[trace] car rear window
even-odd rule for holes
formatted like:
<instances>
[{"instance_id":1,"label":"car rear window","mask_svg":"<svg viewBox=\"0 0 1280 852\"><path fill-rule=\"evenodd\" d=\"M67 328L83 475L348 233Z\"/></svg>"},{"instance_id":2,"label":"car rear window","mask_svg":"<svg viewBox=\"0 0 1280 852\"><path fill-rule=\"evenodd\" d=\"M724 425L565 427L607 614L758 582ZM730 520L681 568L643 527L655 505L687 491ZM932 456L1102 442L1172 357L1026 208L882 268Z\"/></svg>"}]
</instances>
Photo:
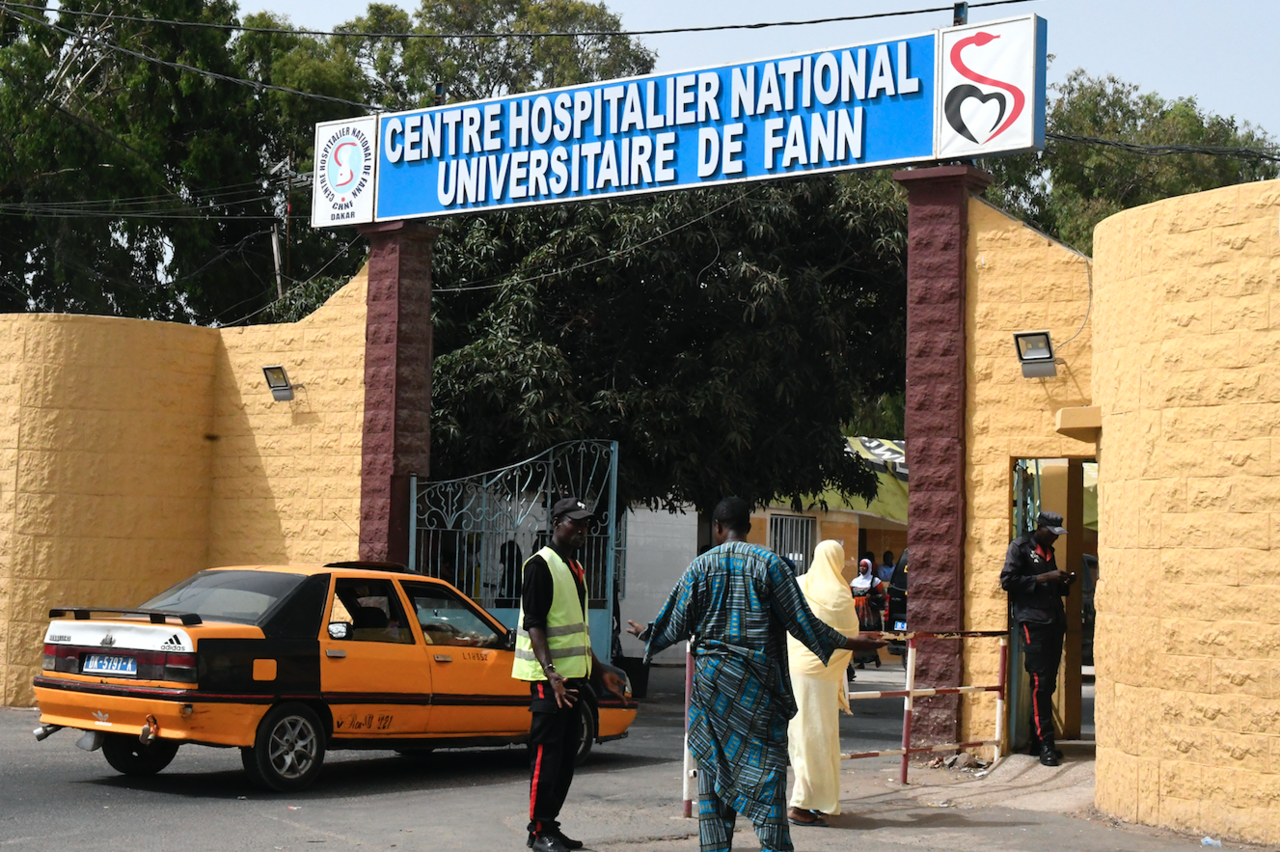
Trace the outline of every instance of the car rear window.
<instances>
[{"instance_id":1,"label":"car rear window","mask_svg":"<svg viewBox=\"0 0 1280 852\"><path fill-rule=\"evenodd\" d=\"M257 623L281 600L306 580L306 575L265 571L203 571L142 604L139 608L185 613L197 613L204 621L227 621L245 623Z\"/></svg>"}]
</instances>

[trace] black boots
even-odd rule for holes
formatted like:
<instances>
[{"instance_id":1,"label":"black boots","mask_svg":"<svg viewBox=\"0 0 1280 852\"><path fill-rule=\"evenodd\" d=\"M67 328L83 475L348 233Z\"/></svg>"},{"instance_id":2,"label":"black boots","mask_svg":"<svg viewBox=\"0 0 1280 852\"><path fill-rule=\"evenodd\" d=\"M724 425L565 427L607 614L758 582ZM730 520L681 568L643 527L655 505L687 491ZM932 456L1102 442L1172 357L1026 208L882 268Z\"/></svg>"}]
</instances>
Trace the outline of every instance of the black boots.
<instances>
[{"instance_id":1,"label":"black boots","mask_svg":"<svg viewBox=\"0 0 1280 852\"><path fill-rule=\"evenodd\" d=\"M1061 760L1063 753L1055 748L1053 742L1041 744L1038 755L1041 764L1045 766L1055 767L1061 765Z\"/></svg>"}]
</instances>

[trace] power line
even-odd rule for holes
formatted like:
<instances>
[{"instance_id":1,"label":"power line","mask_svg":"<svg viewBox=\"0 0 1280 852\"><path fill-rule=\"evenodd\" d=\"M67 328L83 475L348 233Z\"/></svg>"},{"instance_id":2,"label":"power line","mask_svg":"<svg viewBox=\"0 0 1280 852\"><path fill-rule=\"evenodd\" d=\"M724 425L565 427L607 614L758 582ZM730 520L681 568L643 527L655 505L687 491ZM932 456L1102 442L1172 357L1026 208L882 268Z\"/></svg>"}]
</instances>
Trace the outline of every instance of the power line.
<instances>
[{"instance_id":1,"label":"power line","mask_svg":"<svg viewBox=\"0 0 1280 852\"><path fill-rule=\"evenodd\" d=\"M1173 144L1162 145L1133 143L1116 140L1070 134L1047 133L1046 138L1056 141L1114 148L1148 156L1170 156L1188 154L1229 157L1249 160L1271 162L1280 162L1280 149L1269 150L1239 146L1208 146Z\"/></svg>"},{"instance_id":2,"label":"power line","mask_svg":"<svg viewBox=\"0 0 1280 852\"><path fill-rule=\"evenodd\" d=\"M433 289L433 293L463 292L484 290L535 282L547 278L564 275L629 254L643 247L693 225L727 208L744 200L750 194L749 190L740 194L735 198L675 227L633 245L625 247L602 257L592 259L567 268L528 277L488 284L463 285L458 287Z\"/></svg>"},{"instance_id":3,"label":"power line","mask_svg":"<svg viewBox=\"0 0 1280 852\"><path fill-rule=\"evenodd\" d=\"M350 106L364 110L378 110L376 106L333 96L323 95L238 77L185 64L162 59L128 49L101 39L94 38L82 32L65 28L36 16L29 15L12 10L13 4L0 3L0 8L6 9L13 16L98 46L124 54L151 63L254 89L256 91L273 91ZM107 17L113 17L105 13L97 13Z\"/></svg>"},{"instance_id":4,"label":"power line","mask_svg":"<svg viewBox=\"0 0 1280 852\"><path fill-rule=\"evenodd\" d=\"M911 16L954 11L954 4L939 7L812 19L635 30L598 30L531 32L507 31L503 32L405 33L386 33L333 30L317 30L261 27L120 15L109 13L58 9L59 14L134 22L263 34L299 35L341 38L400 39L491 39L495 38L534 39L566 37L589 37L640 36L764 29L768 28L806 26ZM990 2L969 3L970 9L1034 2L1036 0L990 0ZM36 5L11 2L0 2L0 8L19 8L43 12L52 11Z\"/></svg>"}]
</instances>

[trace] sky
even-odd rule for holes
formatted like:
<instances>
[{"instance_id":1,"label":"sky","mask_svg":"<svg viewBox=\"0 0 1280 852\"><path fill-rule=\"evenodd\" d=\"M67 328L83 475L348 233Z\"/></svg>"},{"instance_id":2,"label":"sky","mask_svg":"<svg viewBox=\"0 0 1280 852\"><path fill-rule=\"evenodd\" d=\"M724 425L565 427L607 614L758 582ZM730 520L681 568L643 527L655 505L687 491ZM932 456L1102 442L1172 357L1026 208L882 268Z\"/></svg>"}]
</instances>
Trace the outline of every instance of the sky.
<instances>
[{"instance_id":1,"label":"sky","mask_svg":"<svg viewBox=\"0 0 1280 852\"><path fill-rule=\"evenodd\" d=\"M1186 0L1032 0L1019 4L970 10L971 24L1034 13L1048 20L1048 50L1055 57L1049 71L1049 84L1062 81L1071 70L1081 67L1094 76L1110 74L1169 99L1194 95L1203 109L1255 125L1280 138L1280 65L1276 47L1280 33L1280 0L1219 0L1209 3ZM642 43L657 52L656 71L665 72L739 62L920 33L951 24L948 12L859 22L757 30L641 37ZM945 6L945 0L807 0L785 4L760 0L605 0L605 6L620 16L625 30L806 19ZM239 0L242 13L267 10L288 16L294 26L327 30L361 13L366 6L351 0ZM416 0L394 0L410 12L417 8Z\"/></svg>"}]
</instances>

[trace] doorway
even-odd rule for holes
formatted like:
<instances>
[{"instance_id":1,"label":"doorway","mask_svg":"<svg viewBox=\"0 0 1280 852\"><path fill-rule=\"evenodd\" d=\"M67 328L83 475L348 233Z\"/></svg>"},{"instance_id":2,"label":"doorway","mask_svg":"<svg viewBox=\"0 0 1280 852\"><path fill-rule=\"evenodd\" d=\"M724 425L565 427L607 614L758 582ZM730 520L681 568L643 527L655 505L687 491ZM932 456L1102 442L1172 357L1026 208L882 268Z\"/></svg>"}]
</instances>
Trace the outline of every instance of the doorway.
<instances>
[{"instance_id":1,"label":"doorway","mask_svg":"<svg viewBox=\"0 0 1280 852\"><path fill-rule=\"evenodd\" d=\"M1054 546L1059 569L1077 574L1077 578L1064 602L1068 621L1054 702L1055 727L1060 740L1093 739L1093 596L1098 576L1097 545L1097 465L1094 459L1051 458L1047 459L1024 458L1012 460L1012 502L1010 540L1033 532L1039 511L1053 511L1062 515L1067 532ZM1011 750L1023 750L1030 742L1029 706L1030 702L1030 679L1024 669L1020 647L1010 611L1008 730Z\"/></svg>"}]
</instances>

